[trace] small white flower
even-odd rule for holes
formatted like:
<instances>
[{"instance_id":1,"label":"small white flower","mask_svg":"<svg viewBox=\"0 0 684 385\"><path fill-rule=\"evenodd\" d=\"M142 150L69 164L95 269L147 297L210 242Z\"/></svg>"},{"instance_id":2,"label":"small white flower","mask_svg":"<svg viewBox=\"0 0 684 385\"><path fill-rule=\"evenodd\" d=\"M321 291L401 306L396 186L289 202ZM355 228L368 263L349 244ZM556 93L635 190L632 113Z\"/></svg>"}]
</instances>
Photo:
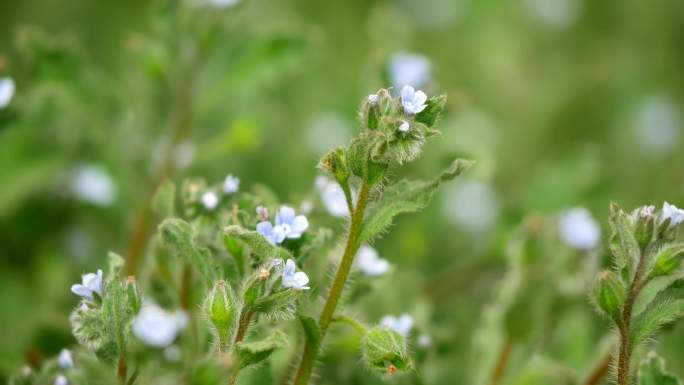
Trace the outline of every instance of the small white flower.
<instances>
[{"instance_id":1,"label":"small white flower","mask_svg":"<svg viewBox=\"0 0 684 385\"><path fill-rule=\"evenodd\" d=\"M568 210L562 213L558 225L559 235L564 242L571 247L581 250L590 250L595 248L599 245L601 233L600 226L587 209L581 207L577 207Z\"/></svg>"},{"instance_id":2,"label":"small white flower","mask_svg":"<svg viewBox=\"0 0 684 385\"><path fill-rule=\"evenodd\" d=\"M401 93L401 103L403 107L405 112L409 114L416 114L421 112L427 107L426 103L427 99L427 95L422 91L417 91L411 86L407 85L402 88Z\"/></svg>"},{"instance_id":3,"label":"small white flower","mask_svg":"<svg viewBox=\"0 0 684 385\"><path fill-rule=\"evenodd\" d=\"M410 129L410 124L406 121L402 121L398 128L399 131L405 133L409 131Z\"/></svg>"},{"instance_id":4,"label":"small white flower","mask_svg":"<svg viewBox=\"0 0 684 385\"><path fill-rule=\"evenodd\" d=\"M15 92L15 83L13 79L8 77L3 77L5 78L0 78L0 109L7 107L11 101Z\"/></svg>"},{"instance_id":5,"label":"small white flower","mask_svg":"<svg viewBox=\"0 0 684 385\"><path fill-rule=\"evenodd\" d=\"M377 276L386 273L389 269L390 265L388 261L379 257L378 252L371 246L365 245L360 247L355 259L355 265L360 271L369 276Z\"/></svg>"},{"instance_id":6,"label":"small white flower","mask_svg":"<svg viewBox=\"0 0 684 385\"><path fill-rule=\"evenodd\" d=\"M330 214L336 217L345 217L349 216L349 210L343 190L336 182L324 176L319 176L316 178L315 185L318 190L324 206Z\"/></svg>"},{"instance_id":7,"label":"small white flower","mask_svg":"<svg viewBox=\"0 0 684 385\"><path fill-rule=\"evenodd\" d=\"M373 104L377 104L378 100L379 100L379 96L376 94L370 94L367 99L369 103Z\"/></svg>"},{"instance_id":8,"label":"small white flower","mask_svg":"<svg viewBox=\"0 0 684 385\"><path fill-rule=\"evenodd\" d=\"M88 311L89 309L88 304L84 302L81 302L81 306L79 306L79 309L84 312Z\"/></svg>"},{"instance_id":9,"label":"small white flower","mask_svg":"<svg viewBox=\"0 0 684 385\"><path fill-rule=\"evenodd\" d=\"M201 197L201 201L204 207L208 210L212 210L216 208L218 204L219 200L219 199L216 193L212 191L206 191Z\"/></svg>"},{"instance_id":10,"label":"small white flower","mask_svg":"<svg viewBox=\"0 0 684 385\"><path fill-rule=\"evenodd\" d=\"M225 194L230 194L235 193L239 190L240 180L239 178L232 175L232 174L228 174L230 175L227 175L224 181L223 189Z\"/></svg>"},{"instance_id":11,"label":"small white flower","mask_svg":"<svg viewBox=\"0 0 684 385\"><path fill-rule=\"evenodd\" d=\"M186 313L180 310L172 312L166 311L155 304L147 301L134 319L132 325L133 334L135 335L147 345L160 348L170 346L176 338L180 331L186 326L188 319Z\"/></svg>"},{"instance_id":12,"label":"small white flower","mask_svg":"<svg viewBox=\"0 0 684 385\"><path fill-rule=\"evenodd\" d=\"M73 362L73 358L70 350L66 349L62 349L59 354L58 357L57 361L59 366L63 369L67 369L72 368L74 364Z\"/></svg>"},{"instance_id":13,"label":"small white flower","mask_svg":"<svg viewBox=\"0 0 684 385\"><path fill-rule=\"evenodd\" d=\"M670 220L670 226L676 226L684 221L684 210L680 209L675 206L668 203L669 202L664 202L661 213L660 223L664 222L668 217Z\"/></svg>"},{"instance_id":14,"label":"small white flower","mask_svg":"<svg viewBox=\"0 0 684 385\"><path fill-rule=\"evenodd\" d=\"M418 346L424 349L427 349L431 347L433 342L431 337L430 336L426 334L421 334L423 335L420 335L417 342L418 342Z\"/></svg>"},{"instance_id":15,"label":"small white flower","mask_svg":"<svg viewBox=\"0 0 684 385\"><path fill-rule=\"evenodd\" d=\"M394 87L398 89L407 85L412 85L418 87L425 86L429 81L431 77L431 65L429 60L425 56L414 54L401 52L395 54L390 58L389 67L389 73L390 79Z\"/></svg>"},{"instance_id":16,"label":"small white flower","mask_svg":"<svg viewBox=\"0 0 684 385\"><path fill-rule=\"evenodd\" d=\"M187 168L192 162L194 158L196 151L196 146L191 142L187 141L181 143L176 146L175 151L175 162L177 167L182 170Z\"/></svg>"},{"instance_id":17,"label":"small white flower","mask_svg":"<svg viewBox=\"0 0 684 385\"><path fill-rule=\"evenodd\" d=\"M54 385L68 385L68 381L66 377L62 374L58 374L55 378Z\"/></svg>"},{"instance_id":18,"label":"small white flower","mask_svg":"<svg viewBox=\"0 0 684 385\"><path fill-rule=\"evenodd\" d=\"M93 300L94 298L93 293L97 293L101 297L103 293L103 273L101 269L97 269L97 274L92 273L88 273L82 276L82 284L75 284L71 286L71 290L73 293L78 295L89 300Z\"/></svg>"},{"instance_id":19,"label":"small white flower","mask_svg":"<svg viewBox=\"0 0 684 385\"><path fill-rule=\"evenodd\" d=\"M311 287L305 286L308 284L309 280L308 276L303 271L296 272L296 267L295 263L292 259L288 259L285 264L283 271L282 278L282 286L288 288L292 288L296 290L307 290Z\"/></svg>"},{"instance_id":20,"label":"small white flower","mask_svg":"<svg viewBox=\"0 0 684 385\"><path fill-rule=\"evenodd\" d=\"M308 219L303 215L296 215L293 208L286 206L282 206L276 214L275 219L275 225L282 227L285 233L285 237L289 239L295 239L300 238L302 234L309 226Z\"/></svg>"},{"instance_id":21,"label":"small white flower","mask_svg":"<svg viewBox=\"0 0 684 385\"><path fill-rule=\"evenodd\" d=\"M381 325L393 330L402 335L407 336L413 327L414 321L411 315L407 314L403 314L397 317L390 315L385 316L381 319L380 323Z\"/></svg>"},{"instance_id":22,"label":"small white flower","mask_svg":"<svg viewBox=\"0 0 684 385\"><path fill-rule=\"evenodd\" d=\"M256 227L256 231L265 237L271 244L276 245L282 243L286 237L285 230L280 226L274 226L271 222L267 221L263 221L258 223Z\"/></svg>"},{"instance_id":23,"label":"small white flower","mask_svg":"<svg viewBox=\"0 0 684 385\"><path fill-rule=\"evenodd\" d=\"M78 168L72 176L71 185L72 190L78 198L86 202L99 206L108 206L112 204L116 198L117 193L115 183L111 177L104 168L94 165L87 165Z\"/></svg>"}]
</instances>

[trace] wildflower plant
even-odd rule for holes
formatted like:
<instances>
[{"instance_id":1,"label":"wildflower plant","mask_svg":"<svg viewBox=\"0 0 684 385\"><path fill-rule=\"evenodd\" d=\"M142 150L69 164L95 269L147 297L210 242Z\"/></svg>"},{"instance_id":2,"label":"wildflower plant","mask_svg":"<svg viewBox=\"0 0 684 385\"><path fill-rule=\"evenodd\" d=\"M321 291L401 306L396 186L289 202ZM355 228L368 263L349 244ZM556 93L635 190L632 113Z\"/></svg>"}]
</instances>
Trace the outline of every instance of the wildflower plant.
<instances>
[{"instance_id":1,"label":"wildflower plant","mask_svg":"<svg viewBox=\"0 0 684 385\"><path fill-rule=\"evenodd\" d=\"M608 270L601 272L596 280L592 297L599 312L611 321L619 337L618 350L615 354L616 380L618 385L632 384L634 376L632 366L633 356L637 349L655 335L657 330L681 317L684 307L684 281L680 268L684 253L684 244L677 240L677 231L684 218L684 211L666 202L659 211L653 206L643 206L626 213L616 204L611 204L610 221L611 228L610 249L612 256L612 267ZM638 376L640 384L678 384L678 380L666 374L660 360L651 356L642 363Z\"/></svg>"}]
</instances>

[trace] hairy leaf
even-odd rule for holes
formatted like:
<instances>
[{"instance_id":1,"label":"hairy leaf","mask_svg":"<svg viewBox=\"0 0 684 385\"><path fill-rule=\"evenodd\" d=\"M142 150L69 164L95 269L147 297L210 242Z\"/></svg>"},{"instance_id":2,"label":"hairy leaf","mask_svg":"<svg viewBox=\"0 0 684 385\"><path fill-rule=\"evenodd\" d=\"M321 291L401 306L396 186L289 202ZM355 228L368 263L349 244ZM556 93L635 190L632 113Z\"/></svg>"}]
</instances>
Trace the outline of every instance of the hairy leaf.
<instances>
[{"instance_id":1,"label":"hairy leaf","mask_svg":"<svg viewBox=\"0 0 684 385\"><path fill-rule=\"evenodd\" d=\"M237 225L232 225L224 228L224 232L225 236L240 240L251 248L253 253L262 258L279 258L284 259L293 258L289 251L281 247L272 244L262 235L256 231L247 230Z\"/></svg>"},{"instance_id":2,"label":"hairy leaf","mask_svg":"<svg viewBox=\"0 0 684 385\"><path fill-rule=\"evenodd\" d=\"M632 346L635 346L651 336L661 327L668 323L672 322L684 314L684 279L678 279L666 288L659 292L642 312L634 318L631 337L632 341Z\"/></svg>"},{"instance_id":3,"label":"hairy leaf","mask_svg":"<svg viewBox=\"0 0 684 385\"><path fill-rule=\"evenodd\" d=\"M424 208L431 200L442 182L450 180L467 170L472 166L473 162L467 160L457 159L439 176L432 181L417 181L401 180L384 191L382 199L375 204L369 211L368 218L365 223L360 236L360 243L369 242L384 232L392 223L395 216L404 213L416 212Z\"/></svg>"},{"instance_id":4,"label":"hairy leaf","mask_svg":"<svg viewBox=\"0 0 684 385\"><path fill-rule=\"evenodd\" d=\"M276 330L273 334L264 340L253 342L241 342L236 345L236 349L239 359L239 367L242 368L259 363L268 358L274 350L287 346L287 337L283 332Z\"/></svg>"},{"instance_id":5,"label":"hairy leaf","mask_svg":"<svg viewBox=\"0 0 684 385\"><path fill-rule=\"evenodd\" d=\"M663 359L653 352L652 352L641 362L638 374L638 385L681 385L681 381L675 376L667 372L665 368L665 364Z\"/></svg>"},{"instance_id":6,"label":"hairy leaf","mask_svg":"<svg viewBox=\"0 0 684 385\"><path fill-rule=\"evenodd\" d=\"M159 229L162 241L168 246L175 250L176 253L187 260L190 264L196 267L203 277L208 287L211 287L217 278L216 270L210 249L197 245L195 238L195 232L192 226L187 222L181 219L175 218L170 218L165 220L160 224Z\"/></svg>"}]
</instances>

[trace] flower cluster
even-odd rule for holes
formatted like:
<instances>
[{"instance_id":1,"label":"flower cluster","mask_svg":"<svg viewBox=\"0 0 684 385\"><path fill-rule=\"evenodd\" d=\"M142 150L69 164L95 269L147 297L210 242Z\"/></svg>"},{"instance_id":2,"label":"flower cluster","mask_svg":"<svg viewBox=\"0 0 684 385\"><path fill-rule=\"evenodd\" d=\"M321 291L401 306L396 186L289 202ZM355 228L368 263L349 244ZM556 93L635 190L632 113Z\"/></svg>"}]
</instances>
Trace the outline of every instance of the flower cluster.
<instances>
[{"instance_id":1,"label":"flower cluster","mask_svg":"<svg viewBox=\"0 0 684 385\"><path fill-rule=\"evenodd\" d=\"M303 215L296 215L295 210L288 206L282 206L277 212L275 218L275 224L268 221L262 221L257 224L256 230L267 239L270 243L275 245L280 244L286 239L296 239L301 237L303 233L309 226L308 219Z\"/></svg>"}]
</instances>

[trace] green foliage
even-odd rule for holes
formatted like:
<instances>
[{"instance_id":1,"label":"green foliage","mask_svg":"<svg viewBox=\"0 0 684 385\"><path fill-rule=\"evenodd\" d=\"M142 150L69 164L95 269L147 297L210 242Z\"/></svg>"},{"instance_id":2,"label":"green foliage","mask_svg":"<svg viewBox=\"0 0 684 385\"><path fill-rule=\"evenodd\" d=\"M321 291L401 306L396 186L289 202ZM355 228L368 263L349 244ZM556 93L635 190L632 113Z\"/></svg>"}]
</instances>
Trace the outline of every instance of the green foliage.
<instances>
[{"instance_id":1,"label":"green foliage","mask_svg":"<svg viewBox=\"0 0 684 385\"><path fill-rule=\"evenodd\" d=\"M378 374L387 375L393 374L397 371L406 371L412 369L412 363L409 356L405 338L400 334L385 327L377 327L369 330L364 336L362 340L362 348L363 360L367 367Z\"/></svg>"},{"instance_id":2,"label":"green foliage","mask_svg":"<svg viewBox=\"0 0 684 385\"><path fill-rule=\"evenodd\" d=\"M625 299L625 289L621 280L618 275L610 271L604 271L599 276L595 285L594 297L595 297L599 308L605 315L612 319L615 323L619 325L622 323L621 312Z\"/></svg>"},{"instance_id":3,"label":"green foliage","mask_svg":"<svg viewBox=\"0 0 684 385\"><path fill-rule=\"evenodd\" d=\"M279 258L285 260L292 258L291 253L286 249L272 244L261 234L255 231L245 229L237 225L231 225L223 229L225 237L239 240L249 247L254 255L262 262L272 258Z\"/></svg>"},{"instance_id":4,"label":"green foliage","mask_svg":"<svg viewBox=\"0 0 684 385\"><path fill-rule=\"evenodd\" d=\"M251 342L239 342L236 347L239 361L239 367L243 368L261 363L269 357L276 349L280 349L286 347L288 344L287 337L283 332L276 330L275 332L264 340Z\"/></svg>"},{"instance_id":5,"label":"green foliage","mask_svg":"<svg viewBox=\"0 0 684 385\"><path fill-rule=\"evenodd\" d=\"M663 359L653 352L651 352L640 364L638 375L638 385L681 385L682 382L675 376L666 371L665 367L665 363Z\"/></svg>"},{"instance_id":6,"label":"green foliage","mask_svg":"<svg viewBox=\"0 0 684 385\"><path fill-rule=\"evenodd\" d=\"M240 309L236 298L230 285L223 280L218 280L204 302L204 312L213 327L212 329L217 338L222 349L229 346L235 333Z\"/></svg>"},{"instance_id":7,"label":"green foliage","mask_svg":"<svg viewBox=\"0 0 684 385\"><path fill-rule=\"evenodd\" d=\"M472 162L465 160L459 159L454 162L436 178L430 182L402 180L383 190L383 198L376 203L369 209L368 218L359 237L361 242L370 242L387 230L392 223L394 217L400 214L420 211L429 203L442 182L450 180L466 171L472 166Z\"/></svg>"},{"instance_id":8,"label":"green foliage","mask_svg":"<svg viewBox=\"0 0 684 385\"><path fill-rule=\"evenodd\" d=\"M195 231L190 223L178 218L170 218L163 221L159 226L159 231L161 239L166 245L174 250L174 252L193 266L194 265L201 274L208 288L215 282L216 276L216 270L211 252L208 248L198 245L195 239Z\"/></svg>"}]
</instances>

